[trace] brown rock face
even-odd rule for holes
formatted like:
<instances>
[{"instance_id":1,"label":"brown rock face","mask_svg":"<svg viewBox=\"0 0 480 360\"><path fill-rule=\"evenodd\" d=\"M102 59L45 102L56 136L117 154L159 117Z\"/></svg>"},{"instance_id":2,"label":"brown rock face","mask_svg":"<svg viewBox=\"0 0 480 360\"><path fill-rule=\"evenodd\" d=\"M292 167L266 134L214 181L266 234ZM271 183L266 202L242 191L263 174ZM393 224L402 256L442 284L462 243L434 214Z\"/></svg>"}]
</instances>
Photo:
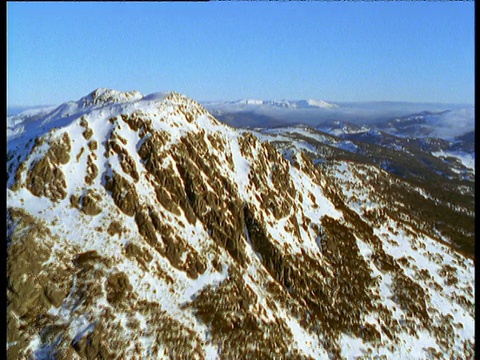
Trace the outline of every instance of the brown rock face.
<instances>
[{"instance_id":1,"label":"brown rock face","mask_svg":"<svg viewBox=\"0 0 480 360\"><path fill-rule=\"evenodd\" d=\"M125 273L121 272L120 273L116 273L110 276L107 280L106 288L107 290L107 299L110 303L115 304L119 302L126 296L131 292L132 288L131 284L129 282L128 277Z\"/></svg>"},{"instance_id":2,"label":"brown rock face","mask_svg":"<svg viewBox=\"0 0 480 360\"><path fill-rule=\"evenodd\" d=\"M27 174L27 187L36 197L45 196L49 198L53 201L57 201L66 198L66 183L64 174L58 166L51 162L50 158L46 156L38 161Z\"/></svg>"},{"instance_id":3,"label":"brown rock face","mask_svg":"<svg viewBox=\"0 0 480 360\"><path fill-rule=\"evenodd\" d=\"M134 216L137 204L137 196L136 192L135 187L124 178L120 175L114 171L112 179L108 176L104 177L106 181L105 190L110 191L115 204L122 212L129 216Z\"/></svg>"},{"instance_id":4,"label":"brown rock face","mask_svg":"<svg viewBox=\"0 0 480 360\"><path fill-rule=\"evenodd\" d=\"M82 134L85 139L88 140L93 136L93 130L91 128L87 128Z\"/></svg>"},{"instance_id":5,"label":"brown rock face","mask_svg":"<svg viewBox=\"0 0 480 360\"><path fill-rule=\"evenodd\" d=\"M107 233L111 236L113 236L117 234L121 235L122 233L123 228L120 222L116 221L112 221L108 227L107 229Z\"/></svg>"},{"instance_id":6,"label":"brown rock face","mask_svg":"<svg viewBox=\"0 0 480 360\"><path fill-rule=\"evenodd\" d=\"M65 132L60 140L54 141L50 143L49 156L53 163L66 164L70 160L71 142L69 135Z\"/></svg>"},{"instance_id":7,"label":"brown rock face","mask_svg":"<svg viewBox=\"0 0 480 360\"><path fill-rule=\"evenodd\" d=\"M231 256L243 266L246 266L245 242L243 212L243 205L231 181L217 172L213 171L215 158L207 155L209 153L208 148L201 134L192 134L181 139L180 143L173 150L178 172L181 176L184 187L183 191L187 202L182 202L182 207L185 213L193 212L198 219L206 226L213 240L226 249ZM207 190L210 186L214 191ZM201 156L198 154L206 154Z\"/></svg>"},{"instance_id":8,"label":"brown rock face","mask_svg":"<svg viewBox=\"0 0 480 360\"><path fill-rule=\"evenodd\" d=\"M89 149L92 151L97 150L98 148L98 144L96 140L91 140L88 144Z\"/></svg>"},{"instance_id":9,"label":"brown rock face","mask_svg":"<svg viewBox=\"0 0 480 360\"><path fill-rule=\"evenodd\" d=\"M111 154L116 153L120 158L120 164L123 171L134 179L135 182L138 182L139 178L139 174L137 170L136 164L133 158L129 155L127 151L122 145L126 145L126 140L124 139L114 131L111 132L110 138L107 142L106 147L106 154L108 158Z\"/></svg>"},{"instance_id":10,"label":"brown rock face","mask_svg":"<svg viewBox=\"0 0 480 360\"><path fill-rule=\"evenodd\" d=\"M278 219L288 216L293 209L294 200L296 196L296 192L290 178L287 161L283 157L270 143L261 143L259 154L252 165L252 169L249 174L249 178L259 191L264 208L268 209L274 216ZM244 145L252 142L247 135ZM269 185L269 177L274 186Z\"/></svg>"},{"instance_id":11,"label":"brown rock face","mask_svg":"<svg viewBox=\"0 0 480 360\"><path fill-rule=\"evenodd\" d=\"M92 185L94 181L98 174L98 168L95 164L93 159L94 157L90 154L87 159L87 169L85 179L86 184L88 185Z\"/></svg>"},{"instance_id":12,"label":"brown rock face","mask_svg":"<svg viewBox=\"0 0 480 360\"><path fill-rule=\"evenodd\" d=\"M80 195L81 196L73 195L70 198L70 204L74 207L80 210L87 215L94 216L99 214L103 210L99 204L101 200L101 196L95 191L91 189L87 189L84 194Z\"/></svg>"},{"instance_id":13,"label":"brown rock face","mask_svg":"<svg viewBox=\"0 0 480 360\"><path fill-rule=\"evenodd\" d=\"M125 247L125 252L126 256L130 258L134 258L142 267L145 271L148 271L148 264L152 261L153 257L151 254L142 247L139 246L134 243L128 243Z\"/></svg>"},{"instance_id":14,"label":"brown rock face","mask_svg":"<svg viewBox=\"0 0 480 360\"><path fill-rule=\"evenodd\" d=\"M226 279L214 289L210 286L203 289L200 293L188 306L192 308L198 318L211 329L211 335L214 343L222 343L223 345L219 354L221 359L245 358L260 359L266 359L271 358L272 354L280 354L283 359L291 359L306 358L293 349L291 349L292 333L281 318L277 318L273 321L269 322L252 314L249 310L255 303L257 299L255 294L252 290L242 279L241 275L233 270Z\"/></svg>"},{"instance_id":15,"label":"brown rock face","mask_svg":"<svg viewBox=\"0 0 480 360\"><path fill-rule=\"evenodd\" d=\"M15 359L24 358L23 352L30 341L29 332L40 331L52 321L46 314L48 309L52 306L60 306L68 294L71 282L67 274L61 270L53 271L42 271L46 267L42 264L49 259L50 253L52 236L47 226L21 209L9 208L9 223L14 226L10 238L11 242L8 248L7 276L7 299L8 303L7 320L7 341L12 344L8 350L8 359Z\"/></svg>"},{"instance_id":16,"label":"brown rock face","mask_svg":"<svg viewBox=\"0 0 480 360\"><path fill-rule=\"evenodd\" d=\"M98 215L102 210L101 206L98 204L101 200L101 196L93 191L91 190L87 190L86 194L82 196L81 201L81 209L85 214L93 216Z\"/></svg>"},{"instance_id":17,"label":"brown rock face","mask_svg":"<svg viewBox=\"0 0 480 360\"><path fill-rule=\"evenodd\" d=\"M139 208L135 215L135 219L139 232L148 244L154 248L159 254L167 258L172 266L186 273L189 277L195 279L206 270L205 259L183 239L176 235L172 227L162 222L156 212L151 208ZM126 249L128 254L133 255L145 266L144 260L139 260L137 255L141 253L140 248L133 244L129 244ZM185 253L185 260L182 259ZM142 254L141 258L146 258Z\"/></svg>"},{"instance_id":18,"label":"brown rock face","mask_svg":"<svg viewBox=\"0 0 480 360\"><path fill-rule=\"evenodd\" d=\"M35 163L27 173L26 186L36 197L45 196L49 198L53 201L58 201L66 197L66 182L65 177L59 165L68 163L70 157L69 153L71 149L70 139L67 133L64 133L63 137L59 140L53 141L50 143L50 147L45 156Z\"/></svg>"}]
</instances>

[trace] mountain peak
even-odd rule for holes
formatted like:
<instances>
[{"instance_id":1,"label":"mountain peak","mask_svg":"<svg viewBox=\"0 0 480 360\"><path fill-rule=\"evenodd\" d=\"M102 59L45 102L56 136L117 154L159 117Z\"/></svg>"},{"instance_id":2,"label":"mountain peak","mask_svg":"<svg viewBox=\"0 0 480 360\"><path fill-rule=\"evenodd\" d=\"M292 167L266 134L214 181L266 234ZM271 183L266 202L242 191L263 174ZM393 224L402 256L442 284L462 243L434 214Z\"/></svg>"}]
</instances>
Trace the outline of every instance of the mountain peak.
<instances>
[{"instance_id":1,"label":"mountain peak","mask_svg":"<svg viewBox=\"0 0 480 360\"><path fill-rule=\"evenodd\" d=\"M335 104L327 102L328 101L322 100L312 99L308 99L306 103L310 106L321 108L338 108L339 106Z\"/></svg>"},{"instance_id":2,"label":"mountain peak","mask_svg":"<svg viewBox=\"0 0 480 360\"><path fill-rule=\"evenodd\" d=\"M87 106L94 105L110 103L116 103L140 100L143 96L139 91L133 90L134 91L121 92L113 89L103 88L98 88L86 96L80 99L81 104L85 107Z\"/></svg>"},{"instance_id":3,"label":"mountain peak","mask_svg":"<svg viewBox=\"0 0 480 360\"><path fill-rule=\"evenodd\" d=\"M105 88L98 88L78 100L65 102L56 107L52 107L35 111L26 111L16 115L10 116L7 119L9 141L12 146L11 140L24 138L19 142L23 143L25 139L45 133L54 127L62 127L86 114L92 113L93 118L104 118L104 115L98 116L99 112L103 112L111 117L126 113L130 114L136 111L163 112L171 113L175 110L190 122L201 115L207 114L207 110L200 104L194 100L182 94L173 91L163 92L155 92L145 96L140 92L135 90L126 92Z\"/></svg>"}]
</instances>

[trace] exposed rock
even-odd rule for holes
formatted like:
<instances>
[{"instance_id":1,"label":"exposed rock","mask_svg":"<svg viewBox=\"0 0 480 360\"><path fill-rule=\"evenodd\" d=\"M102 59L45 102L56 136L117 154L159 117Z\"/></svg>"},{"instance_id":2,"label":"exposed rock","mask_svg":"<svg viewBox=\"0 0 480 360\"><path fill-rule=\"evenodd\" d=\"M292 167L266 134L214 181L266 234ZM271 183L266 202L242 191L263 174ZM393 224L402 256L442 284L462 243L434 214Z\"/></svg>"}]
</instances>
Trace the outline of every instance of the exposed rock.
<instances>
[{"instance_id":1,"label":"exposed rock","mask_svg":"<svg viewBox=\"0 0 480 360\"><path fill-rule=\"evenodd\" d=\"M95 164L93 159L92 154L90 154L87 159L87 167L86 172L85 181L87 185L92 185L94 181L98 174L98 168Z\"/></svg>"},{"instance_id":2,"label":"exposed rock","mask_svg":"<svg viewBox=\"0 0 480 360\"><path fill-rule=\"evenodd\" d=\"M129 175L133 178L135 182L139 182L139 175L137 171L136 164L132 157L130 156L125 152L121 154L121 159L120 164L124 172Z\"/></svg>"},{"instance_id":3,"label":"exposed rock","mask_svg":"<svg viewBox=\"0 0 480 360\"><path fill-rule=\"evenodd\" d=\"M51 320L46 314L48 309L52 306L60 306L68 293L69 280L67 275L57 267L49 267L42 265L50 258L51 242L51 233L46 225L21 209L15 208L9 208L9 225L10 229L7 268L7 300L8 304L7 319L7 340L10 344L8 351L8 359L26 358L26 346L30 341L29 333L24 330L37 331L48 325Z\"/></svg>"},{"instance_id":4,"label":"exposed rock","mask_svg":"<svg viewBox=\"0 0 480 360\"><path fill-rule=\"evenodd\" d=\"M61 138L50 143L50 147L48 151L47 156L51 159L52 163L59 164L66 164L70 160L71 142L70 138L68 133L64 133Z\"/></svg>"},{"instance_id":5,"label":"exposed rock","mask_svg":"<svg viewBox=\"0 0 480 360\"><path fill-rule=\"evenodd\" d=\"M194 214L207 226L214 241L225 248L239 263L245 266L247 261L245 253L244 227L242 204L229 180L217 173L211 171L213 164L206 162L205 158L201 158L198 154L202 153L208 154L207 144L200 137L192 136L183 138L174 151L178 171L183 180L185 196L189 203L179 202L185 213L193 210ZM202 171L215 192L206 191L207 187L203 179Z\"/></svg>"},{"instance_id":6,"label":"exposed rock","mask_svg":"<svg viewBox=\"0 0 480 360\"><path fill-rule=\"evenodd\" d=\"M107 264L107 265L111 264L106 259L100 256L96 250L90 250L92 251L88 251L78 254L76 254L73 260L73 264L77 267L81 267L85 268L85 265L89 263L89 264L93 264L99 262L103 262Z\"/></svg>"},{"instance_id":7,"label":"exposed rock","mask_svg":"<svg viewBox=\"0 0 480 360\"><path fill-rule=\"evenodd\" d=\"M105 180L106 184L105 186L106 190L110 191L115 204L122 212L129 216L134 216L137 204L137 196L136 192L135 187L131 184L124 178L120 175L114 171L112 178L106 176Z\"/></svg>"},{"instance_id":8,"label":"exposed rock","mask_svg":"<svg viewBox=\"0 0 480 360\"><path fill-rule=\"evenodd\" d=\"M122 170L133 178L135 182L138 182L139 176L136 165L135 161L133 159L128 153L121 143L125 144L126 140L114 132L112 132L110 138L106 144L106 152L108 157L113 153L119 154L120 159L120 163Z\"/></svg>"},{"instance_id":9,"label":"exposed rock","mask_svg":"<svg viewBox=\"0 0 480 360\"><path fill-rule=\"evenodd\" d=\"M34 164L32 168L27 173L26 187L36 196L45 196L49 198L53 201L58 201L65 198L67 194L66 189L67 184L63 173L60 168L53 163L51 161L47 153L47 155Z\"/></svg>"},{"instance_id":10,"label":"exposed rock","mask_svg":"<svg viewBox=\"0 0 480 360\"><path fill-rule=\"evenodd\" d=\"M82 147L76 157L76 161L79 162L80 158L84 152L86 150L84 149L86 148Z\"/></svg>"},{"instance_id":11,"label":"exposed rock","mask_svg":"<svg viewBox=\"0 0 480 360\"><path fill-rule=\"evenodd\" d=\"M81 196L75 195L71 195L70 199L70 203L73 207L78 209L87 215L93 216L97 215L102 212L102 208L99 204L101 201L101 196L95 191L91 189L87 189L84 194L80 195Z\"/></svg>"},{"instance_id":12,"label":"exposed rock","mask_svg":"<svg viewBox=\"0 0 480 360\"><path fill-rule=\"evenodd\" d=\"M152 261L153 257L150 253L143 248L139 246L134 243L128 243L125 247L125 252L126 256L130 258L134 258L142 267L145 271L148 271L148 264Z\"/></svg>"},{"instance_id":13,"label":"exposed rock","mask_svg":"<svg viewBox=\"0 0 480 360\"><path fill-rule=\"evenodd\" d=\"M211 329L211 335L214 343L223 343L222 350L219 354L221 359L244 358L269 358L274 354L281 354L282 358L289 359L299 358L299 354L291 348L292 334L282 319L277 317L275 321L267 322L262 318L253 316L248 310L256 301L256 296L250 287L243 282L240 274L233 271L227 279L214 289L208 285L188 306L193 308L197 317ZM235 338L237 341L228 341Z\"/></svg>"},{"instance_id":14,"label":"exposed rock","mask_svg":"<svg viewBox=\"0 0 480 360\"><path fill-rule=\"evenodd\" d=\"M123 231L123 228L120 222L116 221L112 221L107 229L107 233L111 236L118 234L120 237Z\"/></svg>"},{"instance_id":15,"label":"exposed rock","mask_svg":"<svg viewBox=\"0 0 480 360\"><path fill-rule=\"evenodd\" d=\"M70 157L69 153L71 149L70 139L67 133L64 133L63 137L59 140L52 141L46 155L36 162L27 173L26 187L36 196L45 196L49 198L53 201L58 201L66 197L66 186L67 186L64 174L58 164L65 164L69 161Z\"/></svg>"},{"instance_id":16,"label":"exposed rock","mask_svg":"<svg viewBox=\"0 0 480 360\"><path fill-rule=\"evenodd\" d=\"M92 216L97 215L102 211L102 209L98 204L98 203L101 199L101 197L97 194L91 191L87 191L87 192L83 197L81 202L82 204L81 209L85 214L90 215Z\"/></svg>"},{"instance_id":17,"label":"exposed rock","mask_svg":"<svg viewBox=\"0 0 480 360\"><path fill-rule=\"evenodd\" d=\"M93 130L91 128L87 128L82 134L85 139L88 140L93 136Z\"/></svg>"},{"instance_id":18,"label":"exposed rock","mask_svg":"<svg viewBox=\"0 0 480 360\"><path fill-rule=\"evenodd\" d=\"M88 121L86 120L85 116L82 116L80 119L79 125L82 127L87 128L89 127Z\"/></svg>"},{"instance_id":19,"label":"exposed rock","mask_svg":"<svg viewBox=\"0 0 480 360\"><path fill-rule=\"evenodd\" d=\"M122 272L118 272L108 277L106 286L107 292L107 299L110 303L115 304L119 302L126 296L131 292L132 288L131 284L129 283L128 276Z\"/></svg>"},{"instance_id":20,"label":"exposed rock","mask_svg":"<svg viewBox=\"0 0 480 360\"><path fill-rule=\"evenodd\" d=\"M88 144L89 149L92 151L97 150L98 148L98 144L96 140L91 140Z\"/></svg>"},{"instance_id":21,"label":"exposed rock","mask_svg":"<svg viewBox=\"0 0 480 360\"><path fill-rule=\"evenodd\" d=\"M72 207L80 209L80 196L75 195L71 195L69 200Z\"/></svg>"}]
</instances>

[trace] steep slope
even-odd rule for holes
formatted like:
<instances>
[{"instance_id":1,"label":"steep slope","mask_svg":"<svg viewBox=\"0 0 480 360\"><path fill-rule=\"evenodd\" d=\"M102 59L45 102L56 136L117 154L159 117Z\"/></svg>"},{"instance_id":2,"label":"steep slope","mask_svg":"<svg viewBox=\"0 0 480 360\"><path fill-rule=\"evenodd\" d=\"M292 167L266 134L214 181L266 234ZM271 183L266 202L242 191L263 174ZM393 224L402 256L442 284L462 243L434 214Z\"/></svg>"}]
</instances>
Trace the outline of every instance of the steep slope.
<instances>
[{"instance_id":1,"label":"steep slope","mask_svg":"<svg viewBox=\"0 0 480 360\"><path fill-rule=\"evenodd\" d=\"M198 103L178 93L143 96L137 92L123 93L101 88L78 101L67 103L34 120L22 119L23 128L8 143L8 358L102 359L149 358L201 359L342 358L382 356L424 359L429 356L473 357L474 335L474 261L441 242L443 235L422 230L407 216L394 216L382 210L382 195L360 181L365 174L389 184L389 174L372 166L358 169L346 162L316 168L310 158L297 150L285 158L270 142L262 142L250 132L241 132L219 123Z\"/></svg>"},{"instance_id":2,"label":"steep slope","mask_svg":"<svg viewBox=\"0 0 480 360\"><path fill-rule=\"evenodd\" d=\"M451 152L437 151L437 147L443 143L441 139L405 139L374 130L363 132L345 134L340 137L329 134L304 126L263 129L255 134L265 141L270 141L281 150L288 159L293 151L304 151L318 167L327 169L337 162L347 161L351 164L361 164L386 170L391 178L386 186L380 187L375 177L360 179L364 183L368 182L380 190L381 196L388 199L388 208L395 208L401 202L402 212L439 230L444 238L448 239L453 246L470 256L474 257L475 241L475 183L474 158L464 156L463 163L457 157L453 157ZM419 198L417 189L426 195Z\"/></svg>"},{"instance_id":3,"label":"steep slope","mask_svg":"<svg viewBox=\"0 0 480 360\"><path fill-rule=\"evenodd\" d=\"M373 124L360 126L343 121L337 121L325 122L315 129L346 140L377 145L386 148L396 150L403 150L407 157L409 153L418 156L437 156L443 159L448 166L454 168L455 172L464 173L461 167L465 167L474 173L475 147L475 132L467 130L474 127L474 119L454 112L443 112L450 116L444 115L445 120L440 119L435 122L425 120L426 115L411 116L401 119ZM455 120L459 121L458 128L450 132ZM422 132L411 131L411 127L415 128L423 126ZM457 131L463 135L453 136ZM470 174L464 174L467 179Z\"/></svg>"}]
</instances>

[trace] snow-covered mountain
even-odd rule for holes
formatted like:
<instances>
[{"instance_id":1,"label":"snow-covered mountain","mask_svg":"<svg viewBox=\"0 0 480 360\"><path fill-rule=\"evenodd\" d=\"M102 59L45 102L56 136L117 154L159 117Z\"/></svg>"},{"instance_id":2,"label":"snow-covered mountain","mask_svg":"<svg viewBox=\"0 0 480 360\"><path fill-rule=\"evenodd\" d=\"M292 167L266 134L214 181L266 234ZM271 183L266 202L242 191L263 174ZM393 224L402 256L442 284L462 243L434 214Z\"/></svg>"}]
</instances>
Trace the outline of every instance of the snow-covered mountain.
<instances>
[{"instance_id":1,"label":"snow-covered mountain","mask_svg":"<svg viewBox=\"0 0 480 360\"><path fill-rule=\"evenodd\" d=\"M306 100L270 100L248 99L233 101L205 101L201 103L211 114L218 118L223 122L236 127L257 126L271 126L288 123L290 118L305 119L316 118L319 116L328 116L334 113L339 107L338 105L327 101L310 99Z\"/></svg>"},{"instance_id":2,"label":"snow-covered mountain","mask_svg":"<svg viewBox=\"0 0 480 360\"><path fill-rule=\"evenodd\" d=\"M447 139L450 140L474 131L475 125L475 119L474 106L471 107L464 107L459 109L449 110L438 112L423 111L423 112L393 119L376 125L380 129L384 131L398 136L424 138L426 137Z\"/></svg>"},{"instance_id":3,"label":"snow-covered mountain","mask_svg":"<svg viewBox=\"0 0 480 360\"><path fill-rule=\"evenodd\" d=\"M436 156L448 163L452 170L463 172L456 164L460 164L467 168L475 176L475 131L469 129L474 129L474 118L461 120L462 116L452 115L453 112L445 112L441 114L425 114L413 115L400 119L374 124L357 125L344 121L330 121L322 123L316 130L342 139L348 142L353 141L358 144L371 144L402 152L404 156ZM282 128L277 128L270 131L282 131ZM459 122L453 122L447 118L456 119Z\"/></svg>"},{"instance_id":4,"label":"snow-covered mountain","mask_svg":"<svg viewBox=\"0 0 480 360\"><path fill-rule=\"evenodd\" d=\"M342 103L332 103L321 100L279 101L251 100L239 100L241 101L207 102L202 103L213 115L228 124L237 127L260 127L289 126L303 124L308 126L325 128L332 127L340 130L343 123L352 128L371 127L397 136L410 137L432 137L448 139L452 139L474 131L475 123L474 106L462 104L433 104L388 102Z\"/></svg>"},{"instance_id":5,"label":"snow-covered mountain","mask_svg":"<svg viewBox=\"0 0 480 360\"><path fill-rule=\"evenodd\" d=\"M175 92L147 95L99 88L87 96L46 111L9 118L7 205L8 215L7 358L62 359L214 359L449 358L474 359L474 269L472 235L474 220L469 204L460 206L447 198L438 198L428 190L396 177L381 167L346 158L334 160L319 144L285 135L234 129L220 122L197 102Z\"/></svg>"},{"instance_id":6,"label":"snow-covered mountain","mask_svg":"<svg viewBox=\"0 0 480 360\"><path fill-rule=\"evenodd\" d=\"M231 111L236 110L259 109L261 108L266 109L270 108L293 109L331 109L338 108L338 105L322 100L309 99L305 100L269 100L247 99L241 99L243 100L231 101L223 101L203 102L203 105L207 108L229 110Z\"/></svg>"}]
</instances>

